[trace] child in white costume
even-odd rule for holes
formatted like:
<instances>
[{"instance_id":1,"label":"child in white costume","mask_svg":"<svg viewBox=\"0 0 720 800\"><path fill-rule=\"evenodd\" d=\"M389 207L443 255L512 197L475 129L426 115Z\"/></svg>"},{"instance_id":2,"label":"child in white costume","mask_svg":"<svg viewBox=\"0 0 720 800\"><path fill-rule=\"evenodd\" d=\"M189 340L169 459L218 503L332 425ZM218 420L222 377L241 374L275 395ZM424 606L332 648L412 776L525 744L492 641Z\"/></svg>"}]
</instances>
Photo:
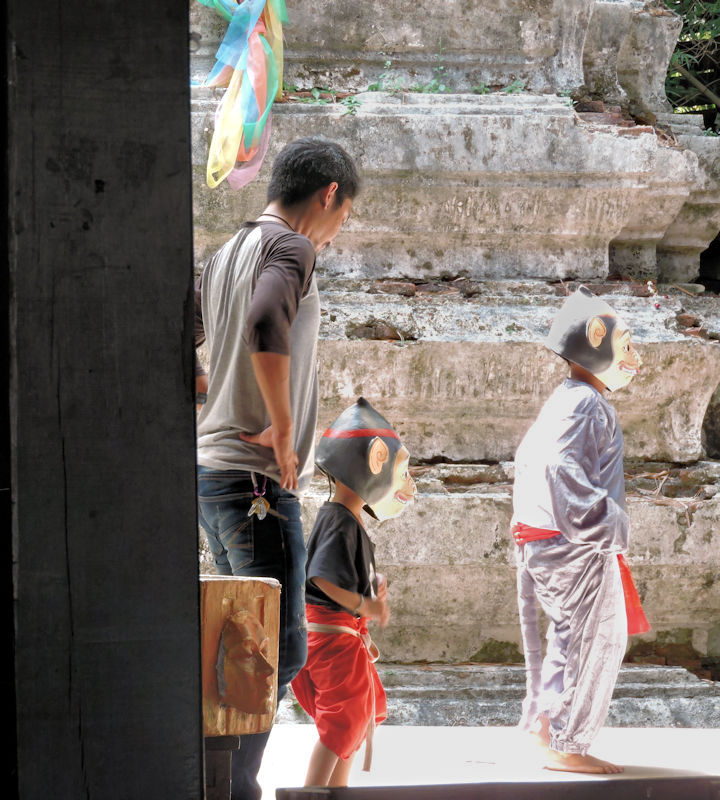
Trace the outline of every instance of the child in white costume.
<instances>
[{"instance_id":1,"label":"child in white costume","mask_svg":"<svg viewBox=\"0 0 720 800\"><path fill-rule=\"evenodd\" d=\"M625 508L622 432L614 409L604 396L605 389L615 390L628 384L642 364L630 341L630 331L610 307L583 286L568 298L555 318L546 345L570 363L570 376L551 395L516 452L513 525L518 569L518 597L527 671L527 692L520 726L536 735L547 752L547 768L582 772L619 773L623 768L590 756L587 751L606 717L629 633L625 594L634 590L622 556L628 546L629 523ZM536 600L549 620L546 655L543 661ZM632 632L649 629L643 616ZM636 599L627 610L636 610L640 603Z\"/></svg>"}]
</instances>

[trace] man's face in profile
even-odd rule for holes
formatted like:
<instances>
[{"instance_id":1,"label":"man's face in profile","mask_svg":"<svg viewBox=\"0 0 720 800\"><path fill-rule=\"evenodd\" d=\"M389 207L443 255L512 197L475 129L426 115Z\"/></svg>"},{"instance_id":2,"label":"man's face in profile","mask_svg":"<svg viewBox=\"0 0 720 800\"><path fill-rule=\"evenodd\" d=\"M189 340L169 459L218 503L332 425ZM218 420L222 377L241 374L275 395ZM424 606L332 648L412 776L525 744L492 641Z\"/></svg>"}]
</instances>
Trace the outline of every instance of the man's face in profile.
<instances>
[{"instance_id":1,"label":"man's face in profile","mask_svg":"<svg viewBox=\"0 0 720 800\"><path fill-rule=\"evenodd\" d=\"M350 215L352 206L352 198L345 198L342 203L338 203L334 196L330 202L330 208L321 212L323 216L318 219L316 233L316 239L317 243L315 246L316 252L320 252L331 245L342 226L346 222Z\"/></svg>"}]
</instances>

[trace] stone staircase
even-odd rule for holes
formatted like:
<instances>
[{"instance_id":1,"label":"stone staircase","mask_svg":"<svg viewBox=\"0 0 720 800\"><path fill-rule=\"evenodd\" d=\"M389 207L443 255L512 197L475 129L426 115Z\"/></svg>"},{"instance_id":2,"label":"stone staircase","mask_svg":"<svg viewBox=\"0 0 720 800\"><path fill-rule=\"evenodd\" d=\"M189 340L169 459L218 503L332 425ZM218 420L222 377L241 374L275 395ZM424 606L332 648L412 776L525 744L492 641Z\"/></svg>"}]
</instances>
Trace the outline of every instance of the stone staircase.
<instances>
[{"instance_id":1,"label":"stone staircase","mask_svg":"<svg viewBox=\"0 0 720 800\"><path fill-rule=\"evenodd\" d=\"M205 186L205 162L220 90L192 88L195 249L198 269L244 218L253 218L263 208L270 165L279 148L295 137L320 133L338 141L358 160L364 182L349 222L317 265L322 303L319 432L361 393L395 424L412 456L420 498L400 519L369 527L380 569L389 576L393 613L391 625L376 636L383 656L391 661L465 662L495 646L519 649L512 551L508 539L514 450L546 397L564 375L566 367L540 344L567 290L584 280L629 320L646 366L630 387L614 396L625 435L632 538L630 560L653 630L645 640L681 642L702 656L720 656L720 463L720 395L720 311L718 299L698 285L699 255L720 230L720 139L703 136L698 118L672 116L661 86L678 29L677 17L635 0L511 0L507 3L419 0L365 4L340 0L287 0L290 23L285 30L285 98L273 107L273 133L266 162L256 180L239 192ZM190 12L193 76L205 76L225 25L208 9L194 1ZM327 490L319 480L303 502L306 532ZM298 90L314 87L329 90L316 99ZM659 294L650 297L645 281L657 281Z\"/></svg>"},{"instance_id":2,"label":"stone staircase","mask_svg":"<svg viewBox=\"0 0 720 800\"><path fill-rule=\"evenodd\" d=\"M454 666L378 664L378 671L387 694L389 711L386 725L466 726L509 726L518 724L525 687L525 671L523 666L458 665ZM699 679L681 667L625 666L621 669L610 708L607 725L619 727L669 727L720 728L720 683ZM280 705L277 722L286 724L311 722L290 692Z\"/></svg>"},{"instance_id":3,"label":"stone staircase","mask_svg":"<svg viewBox=\"0 0 720 800\"><path fill-rule=\"evenodd\" d=\"M366 188L341 243L323 261L324 268L340 275L427 277L463 273L489 277L605 277L609 269L672 282L692 280L698 273L698 257L720 229L720 141L701 135L701 117L674 116L664 94L664 74L679 31L679 18L637 0L539 0L502 3L421 0L362 5L345 0L288 1L284 81L292 90L322 87L355 98L355 108L289 93L273 110L274 134L267 162L291 137L321 131L345 144L363 167ZM201 262L261 200L267 169L247 191L210 191L202 186L207 143L220 90L193 89L195 155L198 174L196 201L197 254ZM191 5L192 74L197 81L206 76L225 26L215 14L196 3ZM598 98L592 107L622 110L621 124L612 124L613 114L574 112L573 98Z\"/></svg>"}]
</instances>

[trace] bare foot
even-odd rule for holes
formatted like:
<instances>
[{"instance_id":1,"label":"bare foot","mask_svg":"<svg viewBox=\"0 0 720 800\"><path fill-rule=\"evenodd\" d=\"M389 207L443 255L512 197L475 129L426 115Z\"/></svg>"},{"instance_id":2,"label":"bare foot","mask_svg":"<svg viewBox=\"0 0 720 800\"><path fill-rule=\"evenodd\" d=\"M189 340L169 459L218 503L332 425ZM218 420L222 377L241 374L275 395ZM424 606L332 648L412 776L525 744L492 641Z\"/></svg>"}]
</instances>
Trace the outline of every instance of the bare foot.
<instances>
[{"instance_id":1,"label":"bare foot","mask_svg":"<svg viewBox=\"0 0 720 800\"><path fill-rule=\"evenodd\" d=\"M550 725L548 717L539 716L530 733L531 741L538 746L545 750L549 748L550 740L550 734L549 729Z\"/></svg>"},{"instance_id":2,"label":"bare foot","mask_svg":"<svg viewBox=\"0 0 720 800\"><path fill-rule=\"evenodd\" d=\"M584 755L559 752L548 748L547 752L548 756L545 766L546 769L581 773L604 774L618 774L624 771L623 767L597 758L588 754Z\"/></svg>"}]
</instances>

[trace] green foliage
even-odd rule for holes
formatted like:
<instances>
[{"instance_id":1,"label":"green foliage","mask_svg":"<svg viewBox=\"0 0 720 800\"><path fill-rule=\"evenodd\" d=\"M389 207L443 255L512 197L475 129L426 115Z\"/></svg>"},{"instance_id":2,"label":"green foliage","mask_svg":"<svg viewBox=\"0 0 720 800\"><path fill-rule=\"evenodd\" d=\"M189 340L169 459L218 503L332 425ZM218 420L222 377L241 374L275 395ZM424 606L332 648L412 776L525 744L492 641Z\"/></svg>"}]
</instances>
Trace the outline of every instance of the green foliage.
<instances>
[{"instance_id":1,"label":"green foliage","mask_svg":"<svg viewBox=\"0 0 720 800\"><path fill-rule=\"evenodd\" d=\"M428 83L424 84L412 90L424 93L431 93L435 94L440 93L450 92L451 88L445 83L445 78L444 73L445 67L441 64L433 67L433 77Z\"/></svg>"},{"instance_id":2,"label":"green foliage","mask_svg":"<svg viewBox=\"0 0 720 800\"><path fill-rule=\"evenodd\" d=\"M309 90L303 90L296 86L283 82L283 89L290 94L293 101L306 104L321 106L336 104L344 106L345 110L342 116L349 115L354 115L361 104L360 100L354 95L350 94L338 97L338 92L332 88L326 87L314 87Z\"/></svg>"},{"instance_id":3,"label":"green foliage","mask_svg":"<svg viewBox=\"0 0 720 800\"><path fill-rule=\"evenodd\" d=\"M491 88L483 82L472 87L472 93L477 94L483 95L492 92Z\"/></svg>"},{"instance_id":4,"label":"green foliage","mask_svg":"<svg viewBox=\"0 0 720 800\"><path fill-rule=\"evenodd\" d=\"M310 91L310 97L298 97L296 101L303 103L314 105L327 105L335 102L335 91L326 87L313 87Z\"/></svg>"},{"instance_id":5,"label":"green foliage","mask_svg":"<svg viewBox=\"0 0 720 800\"><path fill-rule=\"evenodd\" d=\"M441 62L433 68L433 77L426 83L415 86L407 86L401 77L394 74L392 70L392 60L386 59L384 66L384 71L378 76L378 81L368 86L368 91L376 91L395 92L406 91L437 94L453 91L445 80L444 72L445 68ZM442 53L434 58L442 60Z\"/></svg>"},{"instance_id":6,"label":"green foliage","mask_svg":"<svg viewBox=\"0 0 720 800\"><path fill-rule=\"evenodd\" d=\"M509 84L500 91L511 94L514 93L518 93L523 91L525 87L525 82L516 79Z\"/></svg>"},{"instance_id":7,"label":"green foliage","mask_svg":"<svg viewBox=\"0 0 720 800\"><path fill-rule=\"evenodd\" d=\"M377 82L368 86L368 91L379 91L396 92L405 88L401 78L393 74L392 69L392 60L386 59L384 66L384 71L380 74Z\"/></svg>"},{"instance_id":8,"label":"green foliage","mask_svg":"<svg viewBox=\"0 0 720 800\"><path fill-rule=\"evenodd\" d=\"M432 57L436 64L432 70L433 76L429 82L414 90L424 93L430 93L434 94L441 93L452 92L452 88L448 85L445 73L444 58L444 51L442 39L438 41L438 52Z\"/></svg>"},{"instance_id":9,"label":"green foliage","mask_svg":"<svg viewBox=\"0 0 720 800\"><path fill-rule=\"evenodd\" d=\"M665 86L667 96L677 113L704 113L707 123L712 124L718 109L717 98L720 94L720 1L696 0L664 0L666 6L682 17L683 25L677 45L669 66ZM695 85L693 79L702 85Z\"/></svg>"},{"instance_id":10,"label":"green foliage","mask_svg":"<svg viewBox=\"0 0 720 800\"><path fill-rule=\"evenodd\" d=\"M345 106L345 111L342 116L350 115L354 115L361 104L361 101L354 95L349 95L340 101L343 106Z\"/></svg>"}]
</instances>

